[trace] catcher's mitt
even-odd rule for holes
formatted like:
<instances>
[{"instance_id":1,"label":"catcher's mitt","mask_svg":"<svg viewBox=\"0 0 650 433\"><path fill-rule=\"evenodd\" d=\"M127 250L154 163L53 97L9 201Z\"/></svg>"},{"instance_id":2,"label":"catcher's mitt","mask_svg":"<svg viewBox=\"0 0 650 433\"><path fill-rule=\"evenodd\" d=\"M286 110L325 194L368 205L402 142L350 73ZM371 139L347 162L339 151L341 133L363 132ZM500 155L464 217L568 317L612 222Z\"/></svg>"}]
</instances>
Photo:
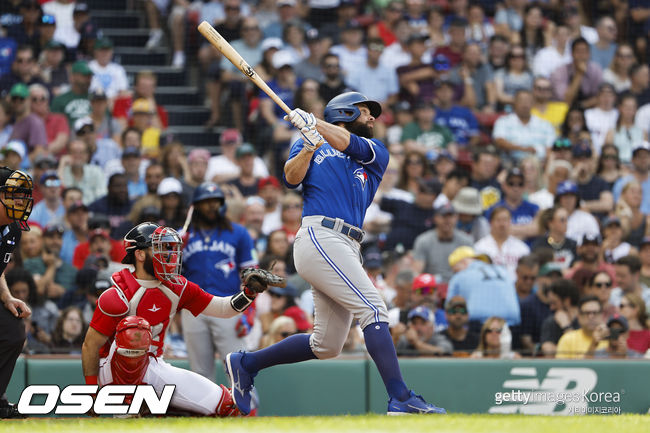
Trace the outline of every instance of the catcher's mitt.
<instances>
[{"instance_id":1,"label":"catcher's mitt","mask_svg":"<svg viewBox=\"0 0 650 433\"><path fill-rule=\"evenodd\" d=\"M241 279L244 286L256 294L261 293L266 290L268 286L281 287L286 287L287 283L286 279L263 269L253 268L246 268L241 271Z\"/></svg>"}]
</instances>

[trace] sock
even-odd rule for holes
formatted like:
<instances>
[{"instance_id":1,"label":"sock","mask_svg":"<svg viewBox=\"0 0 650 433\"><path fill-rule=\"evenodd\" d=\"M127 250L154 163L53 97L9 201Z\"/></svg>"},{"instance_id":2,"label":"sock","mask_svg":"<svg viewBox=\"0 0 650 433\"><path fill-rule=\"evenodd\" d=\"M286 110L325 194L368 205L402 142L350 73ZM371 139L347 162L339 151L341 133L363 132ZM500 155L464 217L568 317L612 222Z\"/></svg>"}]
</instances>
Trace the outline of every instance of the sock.
<instances>
[{"instance_id":1,"label":"sock","mask_svg":"<svg viewBox=\"0 0 650 433\"><path fill-rule=\"evenodd\" d=\"M375 363L385 385L387 391L390 398L394 398L400 401L404 401L408 399L410 395L409 391L402 377L395 349L387 323L383 322L377 322L366 326L363 330L366 347L370 355Z\"/></svg>"},{"instance_id":2,"label":"sock","mask_svg":"<svg viewBox=\"0 0 650 433\"><path fill-rule=\"evenodd\" d=\"M293 363L304 361L312 359L316 359L316 357L311 349L309 342L310 334L298 334L289 337L281 341L266 348L253 352L246 352L241 361L245 370L252 374L256 374L260 370L275 365Z\"/></svg>"}]
</instances>

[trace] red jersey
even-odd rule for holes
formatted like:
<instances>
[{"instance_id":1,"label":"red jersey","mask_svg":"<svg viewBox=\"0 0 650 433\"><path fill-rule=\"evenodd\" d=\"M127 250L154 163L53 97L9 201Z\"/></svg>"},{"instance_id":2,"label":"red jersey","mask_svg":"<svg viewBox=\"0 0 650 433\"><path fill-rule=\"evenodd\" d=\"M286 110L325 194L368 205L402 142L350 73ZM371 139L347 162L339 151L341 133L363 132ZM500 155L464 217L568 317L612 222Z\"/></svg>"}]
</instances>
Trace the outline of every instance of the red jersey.
<instances>
[{"instance_id":1,"label":"red jersey","mask_svg":"<svg viewBox=\"0 0 650 433\"><path fill-rule=\"evenodd\" d=\"M109 337L108 341L100 350L100 357L108 356L117 325L125 316L136 315L142 317L148 321L151 326L153 341L149 351L157 356L162 356L166 329L176 313L182 309L186 309L196 316L206 308L213 296L204 291L197 285L181 277L183 284L173 284L156 280L137 280L128 269L124 269L112 275L113 286L102 294L99 298L90 326L100 333Z\"/></svg>"}]
</instances>

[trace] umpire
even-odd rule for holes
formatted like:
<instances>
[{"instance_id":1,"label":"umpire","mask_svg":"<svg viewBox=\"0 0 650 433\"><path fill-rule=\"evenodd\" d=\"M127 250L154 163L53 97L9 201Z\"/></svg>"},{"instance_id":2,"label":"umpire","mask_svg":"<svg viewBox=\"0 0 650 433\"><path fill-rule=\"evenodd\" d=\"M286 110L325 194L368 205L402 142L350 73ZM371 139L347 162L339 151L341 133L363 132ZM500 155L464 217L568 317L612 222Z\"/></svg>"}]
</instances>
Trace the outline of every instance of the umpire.
<instances>
[{"instance_id":1,"label":"umpire","mask_svg":"<svg viewBox=\"0 0 650 433\"><path fill-rule=\"evenodd\" d=\"M29 317L31 313L30 308L23 302L15 298L11 295L4 276L4 271L11 258L12 253L20 240L22 230L29 231L27 220L31 212L33 204L32 192L33 184L31 177L27 174L19 170L14 171L6 167L0 167L0 201L1 205L0 214L0 300L5 308L0 307L0 418L7 418L22 417L14 406L7 401L5 392L12 375L16 361L22 350L25 340L25 327L21 319Z\"/></svg>"}]
</instances>

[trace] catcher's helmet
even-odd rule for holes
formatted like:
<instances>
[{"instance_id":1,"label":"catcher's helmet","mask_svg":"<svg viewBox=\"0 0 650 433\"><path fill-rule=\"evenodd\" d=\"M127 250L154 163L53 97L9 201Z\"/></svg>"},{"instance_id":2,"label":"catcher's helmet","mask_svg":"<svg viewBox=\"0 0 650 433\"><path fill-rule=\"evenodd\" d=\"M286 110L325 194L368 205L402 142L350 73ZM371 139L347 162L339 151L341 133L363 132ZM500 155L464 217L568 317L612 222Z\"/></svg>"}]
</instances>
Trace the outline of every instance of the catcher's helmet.
<instances>
[{"instance_id":1,"label":"catcher's helmet","mask_svg":"<svg viewBox=\"0 0 650 433\"><path fill-rule=\"evenodd\" d=\"M223 192L219 186L215 183L211 182L205 182L196 187L194 192L193 197L192 203L195 204L203 200L212 199L218 199L222 200L223 204L219 207L219 214L223 217L226 213L227 208L226 205L225 196Z\"/></svg>"},{"instance_id":2,"label":"catcher's helmet","mask_svg":"<svg viewBox=\"0 0 650 433\"><path fill-rule=\"evenodd\" d=\"M134 251L138 249L146 249L152 246L152 235L160 225L150 222L144 222L131 229L124 237L124 246L126 251L126 255L122 261L123 264L135 264Z\"/></svg>"},{"instance_id":3,"label":"catcher's helmet","mask_svg":"<svg viewBox=\"0 0 650 433\"><path fill-rule=\"evenodd\" d=\"M346 123L352 122L358 118L361 113L356 104L364 103L368 108L372 116L376 118L380 116L382 111L381 105L378 102L370 100L362 94L357 92L346 92L331 99L325 108L324 113L324 119L329 123L343 122Z\"/></svg>"}]
</instances>

